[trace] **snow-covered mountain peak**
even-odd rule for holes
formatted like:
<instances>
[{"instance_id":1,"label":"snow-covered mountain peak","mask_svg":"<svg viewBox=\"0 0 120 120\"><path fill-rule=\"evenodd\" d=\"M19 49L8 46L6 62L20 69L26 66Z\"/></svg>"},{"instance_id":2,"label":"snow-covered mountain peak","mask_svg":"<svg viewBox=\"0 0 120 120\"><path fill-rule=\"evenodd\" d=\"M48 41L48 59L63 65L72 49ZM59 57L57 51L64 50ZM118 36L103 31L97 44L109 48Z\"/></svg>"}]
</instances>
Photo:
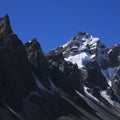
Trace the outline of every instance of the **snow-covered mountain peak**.
<instances>
[{"instance_id":1,"label":"snow-covered mountain peak","mask_svg":"<svg viewBox=\"0 0 120 120\"><path fill-rule=\"evenodd\" d=\"M93 37L89 34L84 32L80 32L76 34L69 42L62 46L64 48L68 47L73 48L79 47L83 45L87 45L92 39Z\"/></svg>"},{"instance_id":2,"label":"snow-covered mountain peak","mask_svg":"<svg viewBox=\"0 0 120 120\"><path fill-rule=\"evenodd\" d=\"M71 39L65 44L49 52L49 54L54 55L61 53L63 54L65 60L68 61L69 61L75 64L76 63L80 69L82 67L87 63L85 62L89 62L92 61L100 59L99 60L99 62L101 62L103 57L104 59L106 55L104 54L106 50L106 48L104 44L103 45L99 38L95 37L94 37L91 35L87 33L83 32L80 32L78 33Z\"/></svg>"},{"instance_id":3,"label":"snow-covered mountain peak","mask_svg":"<svg viewBox=\"0 0 120 120\"><path fill-rule=\"evenodd\" d=\"M67 49L64 51L78 52L79 51L80 52L88 50L87 51L89 52L96 48L96 47L104 45L100 42L99 38L94 37L91 35L87 33L83 32L80 32L72 38L69 42L62 46L62 47Z\"/></svg>"},{"instance_id":4,"label":"snow-covered mountain peak","mask_svg":"<svg viewBox=\"0 0 120 120\"><path fill-rule=\"evenodd\" d=\"M73 41L78 40L84 42L92 39L93 38L92 35L89 34L84 32L78 32L80 33L76 33L78 34L73 37Z\"/></svg>"},{"instance_id":5,"label":"snow-covered mountain peak","mask_svg":"<svg viewBox=\"0 0 120 120\"><path fill-rule=\"evenodd\" d=\"M82 65L87 62L89 62L93 60L95 60L99 58L100 61L104 56L101 54L105 52L102 51L105 51L106 48L105 45L102 44L99 38L95 37L94 37L91 35L87 33L83 32L80 32L72 38L69 42L62 46L62 47L64 50L63 49L63 54L65 58L66 61L71 61L69 62L75 63L77 64L79 68L85 65ZM79 60L75 60L77 59L79 58Z\"/></svg>"}]
</instances>

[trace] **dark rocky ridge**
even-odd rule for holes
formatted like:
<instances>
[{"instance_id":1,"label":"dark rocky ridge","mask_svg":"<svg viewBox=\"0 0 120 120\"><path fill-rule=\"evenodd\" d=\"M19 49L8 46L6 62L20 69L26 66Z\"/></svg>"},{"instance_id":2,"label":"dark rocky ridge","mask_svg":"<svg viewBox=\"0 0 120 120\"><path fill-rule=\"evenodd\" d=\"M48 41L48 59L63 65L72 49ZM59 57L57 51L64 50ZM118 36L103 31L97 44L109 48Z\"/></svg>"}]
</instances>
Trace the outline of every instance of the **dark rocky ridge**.
<instances>
[{"instance_id":1,"label":"dark rocky ridge","mask_svg":"<svg viewBox=\"0 0 120 120\"><path fill-rule=\"evenodd\" d=\"M53 52L46 55L43 54L40 44L34 39L24 45L18 37L12 32L8 16L4 16L6 17L0 19L0 67L1 65L0 72L0 120L119 120L120 118L119 100L114 93L115 89L110 88L108 92L110 96L114 96L113 100L117 101L117 103L111 104L101 96L100 92L100 88L106 90L108 86L105 80L105 78L100 71L100 67L92 62L86 65L86 69L79 69L77 65L70 62L65 61L63 53L68 47L64 48L59 47L56 51L58 52ZM117 74L119 74L119 69L118 71L112 80L117 79ZM84 86L88 86L87 90L89 94L86 94ZM95 96L99 101L88 95L90 94ZM97 77L93 76L97 73Z\"/></svg>"},{"instance_id":2,"label":"dark rocky ridge","mask_svg":"<svg viewBox=\"0 0 120 120\"><path fill-rule=\"evenodd\" d=\"M14 32L12 30L11 28L8 15L4 16L6 17L0 18L0 33L1 35L4 34L8 35Z\"/></svg>"}]
</instances>

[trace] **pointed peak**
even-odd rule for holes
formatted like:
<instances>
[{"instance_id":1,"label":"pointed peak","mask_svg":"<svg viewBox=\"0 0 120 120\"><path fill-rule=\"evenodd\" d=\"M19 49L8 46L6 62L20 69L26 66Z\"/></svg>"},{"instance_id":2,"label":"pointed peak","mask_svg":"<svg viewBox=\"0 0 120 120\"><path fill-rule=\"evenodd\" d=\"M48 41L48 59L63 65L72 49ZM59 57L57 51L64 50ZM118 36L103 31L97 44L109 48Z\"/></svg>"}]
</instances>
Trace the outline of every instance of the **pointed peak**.
<instances>
[{"instance_id":1,"label":"pointed peak","mask_svg":"<svg viewBox=\"0 0 120 120\"><path fill-rule=\"evenodd\" d=\"M10 16L6 15L2 18L0 18L0 34L5 34L9 35L10 34L14 32L12 31L9 19L9 17Z\"/></svg>"},{"instance_id":2,"label":"pointed peak","mask_svg":"<svg viewBox=\"0 0 120 120\"><path fill-rule=\"evenodd\" d=\"M39 43L36 38L34 38L26 43L25 44L26 49L29 49L40 50L42 53L42 49Z\"/></svg>"},{"instance_id":3,"label":"pointed peak","mask_svg":"<svg viewBox=\"0 0 120 120\"><path fill-rule=\"evenodd\" d=\"M81 40L79 41L86 39L91 39L92 37L93 36L85 32L78 32L73 38L73 40Z\"/></svg>"},{"instance_id":4,"label":"pointed peak","mask_svg":"<svg viewBox=\"0 0 120 120\"><path fill-rule=\"evenodd\" d=\"M76 34L81 35L91 35L85 32L81 31Z\"/></svg>"}]
</instances>

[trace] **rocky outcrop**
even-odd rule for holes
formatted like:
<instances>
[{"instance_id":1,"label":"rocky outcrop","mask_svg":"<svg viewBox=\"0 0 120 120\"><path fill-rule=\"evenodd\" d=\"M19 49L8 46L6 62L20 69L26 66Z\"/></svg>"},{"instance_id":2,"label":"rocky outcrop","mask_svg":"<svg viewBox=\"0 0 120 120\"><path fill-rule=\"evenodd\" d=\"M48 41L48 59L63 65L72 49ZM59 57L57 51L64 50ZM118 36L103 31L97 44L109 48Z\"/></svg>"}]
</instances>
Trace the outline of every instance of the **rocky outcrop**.
<instances>
[{"instance_id":1,"label":"rocky outcrop","mask_svg":"<svg viewBox=\"0 0 120 120\"><path fill-rule=\"evenodd\" d=\"M110 47L109 48L108 52L109 62L109 66L114 67L115 67L120 65L120 44Z\"/></svg>"},{"instance_id":2,"label":"rocky outcrop","mask_svg":"<svg viewBox=\"0 0 120 120\"><path fill-rule=\"evenodd\" d=\"M49 71L50 71L48 62L43 53L40 45L36 39L34 39L30 41L25 44L25 46L27 53L28 58L31 64L32 69L32 73L33 71L34 73L38 78L46 87L50 87L50 83L48 79L49 79Z\"/></svg>"},{"instance_id":3,"label":"rocky outcrop","mask_svg":"<svg viewBox=\"0 0 120 120\"><path fill-rule=\"evenodd\" d=\"M26 51L24 46L20 40L19 41L18 37L10 32L11 30L8 18L8 16L5 16L1 21L0 23L4 23L5 25L1 27L0 40L0 67L1 65L0 74L0 102L8 104L10 106L18 111L22 109L23 105L23 104L22 100L24 95L35 89L35 83L34 83L32 74L29 62L28 61ZM28 83L29 81L29 85Z\"/></svg>"},{"instance_id":4,"label":"rocky outcrop","mask_svg":"<svg viewBox=\"0 0 120 120\"><path fill-rule=\"evenodd\" d=\"M28 58L30 62L33 67L38 69L41 75L45 76L49 76L47 75L49 70L49 66L47 60L44 55L43 53L40 45L36 39L34 39L30 41L25 44L25 47L27 52Z\"/></svg>"},{"instance_id":5,"label":"rocky outcrop","mask_svg":"<svg viewBox=\"0 0 120 120\"><path fill-rule=\"evenodd\" d=\"M52 68L51 70L52 78L54 82L58 87L62 89L66 92L70 93L74 93L76 89L77 90L78 90L83 93L83 85L81 77L81 73L80 75L81 71L78 68L77 64L73 64L69 62L66 62L64 59L63 54L59 54L55 55L57 54L52 55L54 54L47 56L48 60L49 60L49 64L50 64Z\"/></svg>"},{"instance_id":6,"label":"rocky outcrop","mask_svg":"<svg viewBox=\"0 0 120 120\"><path fill-rule=\"evenodd\" d=\"M114 76L112 80L112 86L113 90L115 93L115 94L120 96L120 65L117 69L117 71L114 75Z\"/></svg>"},{"instance_id":7,"label":"rocky outcrop","mask_svg":"<svg viewBox=\"0 0 120 120\"><path fill-rule=\"evenodd\" d=\"M6 17L0 18L0 35L4 35L2 34L8 35L13 33L12 29L11 28L8 15L4 16Z\"/></svg>"},{"instance_id":8,"label":"rocky outcrop","mask_svg":"<svg viewBox=\"0 0 120 120\"><path fill-rule=\"evenodd\" d=\"M88 74L87 78L85 82L86 84L87 82L88 86L92 88L93 87L94 88L95 87L101 89L99 90L103 89L101 90L106 89L107 89L108 85L108 84L105 77L103 75L100 69L100 68L94 60L93 62L89 63L88 67L87 68L87 73L88 71L87 75Z\"/></svg>"}]
</instances>

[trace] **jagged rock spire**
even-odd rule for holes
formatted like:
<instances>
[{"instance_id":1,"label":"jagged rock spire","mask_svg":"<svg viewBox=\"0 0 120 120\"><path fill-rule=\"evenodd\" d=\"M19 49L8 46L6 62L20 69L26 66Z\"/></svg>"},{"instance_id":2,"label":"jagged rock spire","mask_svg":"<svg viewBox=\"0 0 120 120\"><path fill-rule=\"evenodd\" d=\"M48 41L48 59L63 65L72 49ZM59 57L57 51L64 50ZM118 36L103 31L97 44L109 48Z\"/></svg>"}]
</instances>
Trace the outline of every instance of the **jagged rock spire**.
<instances>
[{"instance_id":1,"label":"jagged rock spire","mask_svg":"<svg viewBox=\"0 0 120 120\"><path fill-rule=\"evenodd\" d=\"M9 19L9 16L7 15L2 18L0 18L0 34L4 34L8 35L14 32L12 31Z\"/></svg>"}]
</instances>

